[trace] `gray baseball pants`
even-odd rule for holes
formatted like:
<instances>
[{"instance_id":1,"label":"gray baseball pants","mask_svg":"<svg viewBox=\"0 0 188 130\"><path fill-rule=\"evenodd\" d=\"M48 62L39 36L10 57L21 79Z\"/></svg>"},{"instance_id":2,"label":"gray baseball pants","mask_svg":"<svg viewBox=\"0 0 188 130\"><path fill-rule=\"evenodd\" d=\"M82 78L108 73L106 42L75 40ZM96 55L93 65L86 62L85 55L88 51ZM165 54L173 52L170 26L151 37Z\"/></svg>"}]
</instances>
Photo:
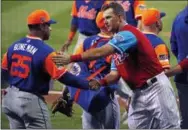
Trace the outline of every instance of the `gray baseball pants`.
<instances>
[{"instance_id":1,"label":"gray baseball pants","mask_svg":"<svg viewBox=\"0 0 188 130\"><path fill-rule=\"evenodd\" d=\"M119 129L120 127L120 109L118 101L116 97L114 95L114 97L111 101L106 107L105 109L100 111L101 112L95 113L89 113L83 110L82 121L82 128L85 129Z\"/></svg>"},{"instance_id":2,"label":"gray baseball pants","mask_svg":"<svg viewBox=\"0 0 188 130\"><path fill-rule=\"evenodd\" d=\"M178 108L174 91L171 84L169 80L164 73L162 73L156 76L157 80L156 82L152 84L150 80L147 81L149 86L149 87L143 90L134 90L129 108L128 117L128 125L130 129L165 129L169 128L173 129L176 128L180 129L180 119L179 112Z\"/></svg>"},{"instance_id":3,"label":"gray baseball pants","mask_svg":"<svg viewBox=\"0 0 188 130\"><path fill-rule=\"evenodd\" d=\"M47 106L43 99L33 94L27 92L19 91L19 89L15 87L8 87L6 90L7 92L2 101L2 110L6 115L9 121L10 128L13 129L50 129L51 127L50 117L49 114Z\"/></svg>"}]
</instances>

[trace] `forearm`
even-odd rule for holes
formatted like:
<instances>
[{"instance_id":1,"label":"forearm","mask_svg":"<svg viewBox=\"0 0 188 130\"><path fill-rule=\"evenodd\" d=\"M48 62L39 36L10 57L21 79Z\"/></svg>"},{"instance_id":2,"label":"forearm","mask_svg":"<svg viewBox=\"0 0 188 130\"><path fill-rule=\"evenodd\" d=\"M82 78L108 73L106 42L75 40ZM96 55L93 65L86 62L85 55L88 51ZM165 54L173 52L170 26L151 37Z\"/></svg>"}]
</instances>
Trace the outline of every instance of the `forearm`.
<instances>
[{"instance_id":1,"label":"forearm","mask_svg":"<svg viewBox=\"0 0 188 130\"><path fill-rule=\"evenodd\" d=\"M108 85L116 83L119 79L121 77L119 75L115 75L111 73L108 74L104 77L106 78L104 78L99 81L102 87L103 86L108 86Z\"/></svg>"},{"instance_id":2,"label":"forearm","mask_svg":"<svg viewBox=\"0 0 188 130\"><path fill-rule=\"evenodd\" d=\"M69 40L73 40L74 37L77 31L77 18L75 18L73 17L71 22L71 26L70 31L68 37Z\"/></svg>"},{"instance_id":3,"label":"forearm","mask_svg":"<svg viewBox=\"0 0 188 130\"><path fill-rule=\"evenodd\" d=\"M109 55L114 53L115 51L115 49L109 45L105 46L107 45L105 45L99 48L91 49L81 54L76 55L72 55L71 58L71 62L87 61L91 60L95 60L99 58L108 56Z\"/></svg>"},{"instance_id":4,"label":"forearm","mask_svg":"<svg viewBox=\"0 0 188 130\"><path fill-rule=\"evenodd\" d=\"M188 71L188 58L187 58L183 60L179 63L179 64L183 70L184 71Z\"/></svg>"},{"instance_id":5,"label":"forearm","mask_svg":"<svg viewBox=\"0 0 188 130\"><path fill-rule=\"evenodd\" d=\"M182 72L182 69L180 65L177 65L177 66L173 68L166 71L165 70L165 74L168 76L166 77L170 77L173 76Z\"/></svg>"},{"instance_id":6,"label":"forearm","mask_svg":"<svg viewBox=\"0 0 188 130\"><path fill-rule=\"evenodd\" d=\"M71 86L76 88L85 89L89 89L89 81L86 80L78 77L68 72L67 72L61 76L58 80L60 82L66 85Z\"/></svg>"}]
</instances>

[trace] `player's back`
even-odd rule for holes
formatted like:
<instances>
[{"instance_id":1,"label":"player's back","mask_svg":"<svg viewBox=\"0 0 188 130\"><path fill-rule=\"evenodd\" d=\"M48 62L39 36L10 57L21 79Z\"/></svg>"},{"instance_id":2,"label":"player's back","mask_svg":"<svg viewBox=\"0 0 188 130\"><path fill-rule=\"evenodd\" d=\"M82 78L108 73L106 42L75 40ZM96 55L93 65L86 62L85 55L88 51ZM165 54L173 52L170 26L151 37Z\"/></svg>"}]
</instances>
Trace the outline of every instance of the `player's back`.
<instances>
[{"instance_id":1,"label":"player's back","mask_svg":"<svg viewBox=\"0 0 188 130\"><path fill-rule=\"evenodd\" d=\"M154 49L158 59L161 64L164 70L165 69L169 69L170 67L170 61L169 63L170 56L168 48L165 43L160 37L153 33L145 32L144 33L146 37L147 37L151 44Z\"/></svg>"},{"instance_id":2,"label":"player's back","mask_svg":"<svg viewBox=\"0 0 188 130\"><path fill-rule=\"evenodd\" d=\"M27 36L27 37L21 39L12 44L9 48L7 54L8 65L8 69L10 74L9 80L9 84L18 88L22 90L23 91L25 91L33 93L43 94L43 95L48 93L49 87L50 76L45 72L44 64L45 62L45 58L54 50L41 40L42 39Z\"/></svg>"}]
</instances>

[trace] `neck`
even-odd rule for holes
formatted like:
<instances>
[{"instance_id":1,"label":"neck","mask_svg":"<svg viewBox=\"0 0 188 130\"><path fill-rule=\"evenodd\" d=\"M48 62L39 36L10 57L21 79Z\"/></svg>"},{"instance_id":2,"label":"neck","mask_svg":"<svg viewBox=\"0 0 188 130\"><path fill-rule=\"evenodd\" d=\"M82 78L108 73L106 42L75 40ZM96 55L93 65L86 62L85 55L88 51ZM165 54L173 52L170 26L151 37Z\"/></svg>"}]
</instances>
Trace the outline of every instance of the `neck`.
<instances>
[{"instance_id":1,"label":"neck","mask_svg":"<svg viewBox=\"0 0 188 130\"><path fill-rule=\"evenodd\" d=\"M143 27L143 31L145 32L149 32L153 33L157 35L159 34L159 32L157 28L148 27L144 26L146 27Z\"/></svg>"},{"instance_id":2,"label":"neck","mask_svg":"<svg viewBox=\"0 0 188 130\"><path fill-rule=\"evenodd\" d=\"M100 35L109 37L108 36L110 37L114 35L110 32L105 31L101 30L102 31L98 34Z\"/></svg>"},{"instance_id":3,"label":"neck","mask_svg":"<svg viewBox=\"0 0 188 130\"><path fill-rule=\"evenodd\" d=\"M29 35L35 37L39 37L40 39L44 39L43 38L42 34L38 31L32 30L33 31L29 31Z\"/></svg>"},{"instance_id":4,"label":"neck","mask_svg":"<svg viewBox=\"0 0 188 130\"><path fill-rule=\"evenodd\" d=\"M119 26L117 33L118 32L126 25L127 25L127 22L125 21L124 21L120 23Z\"/></svg>"}]
</instances>

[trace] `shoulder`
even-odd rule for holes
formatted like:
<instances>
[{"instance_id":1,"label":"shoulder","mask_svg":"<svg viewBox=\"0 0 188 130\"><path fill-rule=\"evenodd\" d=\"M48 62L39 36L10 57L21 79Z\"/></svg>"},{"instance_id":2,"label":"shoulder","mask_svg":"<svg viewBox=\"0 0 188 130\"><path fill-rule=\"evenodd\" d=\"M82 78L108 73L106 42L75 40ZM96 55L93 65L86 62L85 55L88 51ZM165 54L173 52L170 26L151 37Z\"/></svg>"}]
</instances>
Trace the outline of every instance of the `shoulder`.
<instances>
[{"instance_id":1,"label":"shoulder","mask_svg":"<svg viewBox=\"0 0 188 130\"><path fill-rule=\"evenodd\" d=\"M125 40L130 38L135 39L136 39L136 36L130 31L121 31L119 32L113 36L114 39L120 42L125 41Z\"/></svg>"},{"instance_id":2,"label":"shoulder","mask_svg":"<svg viewBox=\"0 0 188 130\"><path fill-rule=\"evenodd\" d=\"M43 49L46 51L50 51L51 52L55 50L51 47L51 46L44 42L42 42L41 46L43 46Z\"/></svg>"},{"instance_id":3,"label":"shoulder","mask_svg":"<svg viewBox=\"0 0 188 130\"><path fill-rule=\"evenodd\" d=\"M151 43L153 47L155 47L162 44L166 44L165 43L159 36L152 34L145 34Z\"/></svg>"}]
</instances>

